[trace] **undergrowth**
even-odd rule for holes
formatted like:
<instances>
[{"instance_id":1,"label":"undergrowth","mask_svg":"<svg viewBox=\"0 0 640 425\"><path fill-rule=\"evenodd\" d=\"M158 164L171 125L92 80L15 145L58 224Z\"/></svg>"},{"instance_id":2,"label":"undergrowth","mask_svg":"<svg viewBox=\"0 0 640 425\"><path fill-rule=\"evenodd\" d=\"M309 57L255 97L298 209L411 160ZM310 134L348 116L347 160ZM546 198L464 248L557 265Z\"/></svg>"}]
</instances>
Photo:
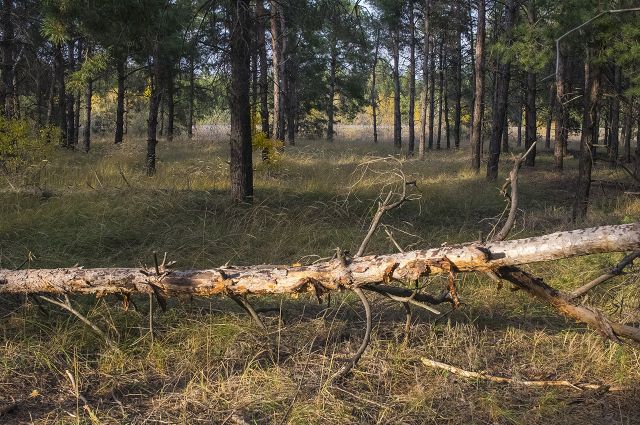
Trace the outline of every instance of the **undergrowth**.
<instances>
[{"instance_id":1,"label":"undergrowth","mask_svg":"<svg viewBox=\"0 0 640 425\"><path fill-rule=\"evenodd\" d=\"M109 349L83 325L53 306L39 305L33 298L3 297L0 302L0 405L16 398L21 401L16 412L0 417L0 422L49 424L68 423L232 423L242 418L249 423L513 423L639 423L640 407L637 403L640 373L640 350L610 343L583 326L568 322L527 295L498 288L481 275L459 276L463 307L441 319L416 311L410 344L403 344L404 313L396 303L373 297L374 329L372 343L349 379L337 386L328 386L328 378L358 346L363 328L363 311L352 295L334 297L330 306L309 298L272 297L253 300L262 311L269 330L262 333L232 302L224 299L173 299L166 312L155 311L153 340L149 337L147 297L138 297L127 312L118 298L74 298L74 303L117 342L121 352ZM42 268L81 265L87 267L136 266L153 263L152 251L164 252L182 268L216 267L223 264L308 263L331 255L337 246L355 252L375 211L380 186L366 181L354 184L359 164L367 159L394 154L390 146L360 142L300 140L296 147L286 147L276 164L261 164L259 152L255 154L256 199L252 205L232 205L228 198L227 143L178 140L158 145L158 174L151 179L144 175L142 141L132 140L120 147L100 140L89 154L61 150L36 170L4 177L0 183L0 267ZM429 151L425 161L409 159L401 165L409 180L415 180L422 197L389 214L383 219L402 247L428 247L476 240L489 232L505 205L498 188L467 170L468 151ZM568 159L564 176L552 172L552 155L542 150L535 169L522 169L520 214L512 239L572 228L569 221L575 162ZM510 386L466 379L422 366L421 355L470 370L525 379L556 379L627 386L629 391L608 394ZM620 259L617 253L532 265L528 268L559 288L577 287ZM588 298L617 320L640 322L637 277L629 274L605 284ZM595 186L588 226L639 221L640 203L619 188ZM378 231L367 250L372 253L392 252L395 248L384 232ZM595 179L625 182L624 173L597 166ZM429 282L434 293L444 282Z\"/></svg>"}]
</instances>

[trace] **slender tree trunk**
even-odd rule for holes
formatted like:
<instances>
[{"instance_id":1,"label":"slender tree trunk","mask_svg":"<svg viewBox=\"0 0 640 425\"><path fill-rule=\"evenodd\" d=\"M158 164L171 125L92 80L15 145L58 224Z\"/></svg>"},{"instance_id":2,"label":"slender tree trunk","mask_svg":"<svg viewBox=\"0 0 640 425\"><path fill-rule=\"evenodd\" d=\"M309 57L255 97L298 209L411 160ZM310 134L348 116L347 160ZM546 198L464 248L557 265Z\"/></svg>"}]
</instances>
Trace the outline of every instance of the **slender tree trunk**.
<instances>
[{"instance_id":1,"label":"slender tree trunk","mask_svg":"<svg viewBox=\"0 0 640 425\"><path fill-rule=\"evenodd\" d=\"M372 117L373 123L373 142L377 144L378 142L377 115L377 103L378 105L376 80L377 76L377 65L379 57L380 31L377 27L373 64L372 67L372 75L371 98ZM424 146L422 146L422 151L424 151Z\"/></svg>"},{"instance_id":2,"label":"slender tree trunk","mask_svg":"<svg viewBox=\"0 0 640 425\"><path fill-rule=\"evenodd\" d=\"M56 44L54 48L55 71L57 84L58 104L57 116L62 146L66 146L67 136L66 103L67 99L65 81L65 64L62 46L61 44Z\"/></svg>"},{"instance_id":3,"label":"slender tree trunk","mask_svg":"<svg viewBox=\"0 0 640 425\"><path fill-rule=\"evenodd\" d=\"M632 97L629 102L628 106L626 110L624 128L624 151L623 160L627 163L631 162L631 146L632 128L633 108L634 110L635 99Z\"/></svg>"},{"instance_id":4,"label":"slender tree trunk","mask_svg":"<svg viewBox=\"0 0 640 425\"><path fill-rule=\"evenodd\" d=\"M576 189L576 194L572 216L574 221L581 221L586 218L589 200L592 165L592 150L596 135L599 130L598 125L598 101L600 86L600 70L594 59L594 53L587 49L585 65L585 85L584 106L580 147L579 172Z\"/></svg>"},{"instance_id":5,"label":"slender tree trunk","mask_svg":"<svg viewBox=\"0 0 640 425\"><path fill-rule=\"evenodd\" d=\"M508 148L507 107L511 68L509 61L498 64L497 69L494 99L493 109L491 138L489 144L489 153L487 167L487 181L495 181L498 176L499 160L501 152L501 143L504 143L503 135L506 133L506 152ZM511 34L515 16L515 8L513 0L507 0L505 7L505 17L504 30L507 35L507 43L511 45Z\"/></svg>"},{"instance_id":6,"label":"slender tree trunk","mask_svg":"<svg viewBox=\"0 0 640 425\"><path fill-rule=\"evenodd\" d=\"M401 124L400 99L401 90L400 85L399 59L400 47L400 24L396 23L392 31L392 45L393 67L394 100L394 147L400 151L402 145Z\"/></svg>"},{"instance_id":7,"label":"slender tree trunk","mask_svg":"<svg viewBox=\"0 0 640 425\"><path fill-rule=\"evenodd\" d=\"M330 51L329 76L329 91L327 95L327 141L333 141L334 133L334 116L335 108L334 101L336 86L337 58L337 41L335 33L335 29L332 29L332 34L330 38L330 44L331 42Z\"/></svg>"},{"instance_id":8,"label":"slender tree trunk","mask_svg":"<svg viewBox=\"0 0 640 425\"><path fill-rule=\"evenodd\" d=\"M175 86L174 75L173 70L170 69L167 76L167 139L170 143L173 139L174 135L175 109Z\"/></svg>"},{"instance_id":9,"label":"slender tree trunk","mask_svg":"<svg viewBox=\"0 0 640 425\"><path fill-rule=\"evenodd\" d=\"M408 127L408 156L413 156L415 147L415 125L414 120L415 114L416 80L415 76L416 72L416 65L415 50L416 46L415 33L415 25L414 0L409 0L409 15L410 37L410 51L409 74L409 94Z\"/></svg>"},{"instance_id":10,"label":"slender tree trunk","mask_svg":"<svg viewBox=\"0 0 640 425\"><path fill-rule=\"evenodd\" d=\"M447 69L446 62L446 55L445 53L444 61L445 65L443 94L444 104L445 129L446 147L447 149L451 149L450 126L449 100L448 82L448 78L446 70Z\"/></svg>"},{"instance_id":11,"label":"slender tree trunk","mask_svg":"<svg viewBox=\"0 0 640 425\"><path fill-rule=\"evenodd\" d=\"M296 124L297 110L297 96L296 89L298 69L296 54L294 52L290 52L286 65L286 70L287 112L287 141L288 145L293 146L295 145Z\"/></svg>"},{"instance_id":12,"label":"slender tree trunk","mask_svg":"<svg viewBox=\"0 0 640 425\"><path fill-rule=\"evenodd\" d=\"M280 128L281 112L281 85L280 64L282 57L282 53L281 49L278 13L278 4L276 0L270 0L270 18L271 40L272 46L271 50L272 54L272 68L273 90L273 120L272 137L278 139L278 129Z\"/></svg>"},{"instance_id":13,"label":"slender tree trunk","mask_svg":"<svg viewBox=\"0 0 640 425\"><path fill-rule=\"evenodd\" d=\"M485 57L484 53L485 35L485 17L486 13L485 6L485 0L477 0L478 7L477 32L475 47L475 79L474 98L473 121L470 138L472 157L471 165L473 170L477 173L480 169L481 144L482 130L482 122L484 103L484 71Z\"/></svg>"},{"instance_id":14,"label":"slender tree trunk","mask_svg":"<svg viewBox=\"0 0 640 425\"><path fill-rule=\"evenodd\" d=\"M75 100L72 90L67 90L66 93L67 97L66 102L67 112L66 110L67 126L67 134L66 147L71 148L75 147L75 112L74 114ZM68 68L70 72L74 72L75 68L75 59L74 52L75 44L72 40L67 43L68 53Z\"/></svg>"},{"instance_id":15,"label":"slender tree trunk","mask_svg":"<svg viewBox=\"0 0 640 425\"><path fill-rule=\"evenodd\" d=\"M443 45L444 41L442 38L440 41L438 57L439 66L438 75L439 73L438 94L438 124L436 144L436 149L441 149L442 124L443 108L443 96L444 80L443 57Z\"/></svg>"},{"instance_id":16,"label":"slender tree trunk","mask_svg":"<svg viewBox=\"0 0 640 425\"><path fill-rule=\"evenodd\" d=\"M124 57L117 58L117 96L116 119L116 123L114 143L119 144L123 142L124 130L124 116L125 110L124 106L125 102L125 93L126 89L125 85L126 79L126 63L127 59L125 55Z\"/></svg>"},{"instance_id":17,"label":"slender tree trunk","mask_svg":"<svg viewBox=\"0 0 640 425\"><path fill-rule=\"evenodd\" d=\"M429 129L428 140L428 149L433 149L434 141L435 111L435 90L436 86L435 81L436 68L435 61L436 63L435 45L436 45L434 36L433 35L430 44L430 52L431 50L429 65L429 120L428 125Z\"/></svg>"},{"instance_id":18,"label":"slender tree trunk","mask_svg":"<svg viewBox=\"0 0 640 425\"><path fill-rule=\"evenodd\" d=\"M249 17L250 0L232 0L232 6L233 20L230 24L231 64L231 86L230 95L231 133L230 173L231 179L231 196L234 201L243 202L251 202L253 195L252 152L251 141L250 107L249 89L250 79L249 73L250 57L249 47L250 43ZM273 8L276 2L271 2Z\"/></svg>"},{"instance_id":19,"label":"slender tree trunk","mask_svg":"<svg viewBox=\"0 0 640 425\"><path fill-rule=\"evenodd\" d=\"M502 150L506 153L510 152L509 139L509 124L508 113L506 113L505 116L504 129L502 139Z\"/></svg>"},{"instance_id":20,"label":"slender tree trunk","mask_svg":"<svg viewBox=\"0 0 640 425\"><path fill-rule=\"evenodd\" d=\"M256 13L257 17L256 21L257 29L257 38L260 74L259 79L260 105L261 131L265 134L270 135L269 122L268 91L268 65L265 40L265 17L264 0L256 0Z\"/></svg>"},{"instance_id":21,"label":"slender tree trunk","mask_svg":"<svg viewBox=\"0 0 640 425\"><path fill-rule=\"evenodd\" d=\"M89 152L91 144L91 129L92 107L93 84L93 80L89 79L86 84L85 89L85 122L83 130L83 148L85 152ZM88 43L86 50L85 61L89 61L91 54L91 47Z\"/></svg>"},{"instance_id":22,"label":"slender tree trunk","mask_svg":"<svg viewBox=\"0 0 640 425\"><path fill-rule=\"evenodd\" d=\"M545 143L545 149L550 151L551 145L551 127L553 122L553 118L555 111L555 88L553 84L550 84L549 93L549 110L546 124Z\"/></svg>"},{"instance_id":23,"label":"slender tree trunk","mask_svg":"<svg viewBox=\"0 0 640 425\"><path fill-rule=\"evenodd\" d=\"M421 127L421 131L418 151L419 159L424 161L427 135L427 120L428 98L429 76L429 41L431 36L430 29L430 8L431 0L425 0L424 11L424 34L423 53L422 76L423 87L422 94Z\"/></svg>"},{"instance_id":24,"label":"slender tree trunk","mask_svg":"<svg viewBox=\"0 0 640 425\"><path fill-rule=\"evenodd\" d=\"M568 110L566 106L567 99L566 98L566 51L559 45L556 72L556 99L557 109L554 154L554 160L555 170L560 173L563 171L564 154L567 144L568 132L567 128L568 124Z\"/></svg>"},{"instance_id":25,"label":"slender tree trunk","mask_svg":"<svg viewBox=\"0 0 640 425\"><path fill-rule=\"evenodd\" d=\"M519 115L518 119L517 136L517 147L521 147L522 145L522 134L523 114L523 109L522 102L520 102L519 105L519 112L518 110Z\"/></svg>"},{"instance_id":26,"label":"slender tree trunk","mask_svg":"<svg viewBox=\"0 0 640 425\"><path fill-rule=\"evenodd\" d=\"M149 102L149 108L147 126L147 142L146 165L146 172L147 176L151 176L155 175L156 169L156 152L157 138L158 116L159 108L161 103L162 91L162 80L161 82L162 67L160 60L158 40L155 43L151 66L151 71L150 86L151 90Z\"/></svg>"},{"instance_id":27,"label":"slender tree trunk","mask_svg":"<svg viewBox=\"0 0 640 425\"><path fill-rule=\"evenodd\" d=\"M527 84L525 110L526 121L525 136L525 149L528 150L531 145L537 141L537 122L536 99L536 87L537 81L536 74L532 72L527 72ZM536 152L536 147L534 147L531 153L525 158L525 165L533 167L535 166Z\"/></svg>"},{"instance_id":28,"label":"slender tree trunk","mask_svg":"<svg viewBox=\"0 0 640 425\"><path fill-rule=\"evenodd\" d=\"M454 123L454 144L456 149L460 149L461 135L461 117L462 107L461 103L462 97L462 41L461 43L462 33L461 27L458 23L458 32L456 38L456 49L455 72L455 85L454 94L455 100Z\"/></svg>"},{"instance_id":29,"label":"slender tree trunk","mask_svg":"<svg viewBox=\"0 0 640 425\"><path fill-rule=\"evenodd\" d=\"M614 83L615 93L611 103L611 114L609 140L609 162L611 168L616 168L619 154L619 138L620 116L620 98L622 95L622 71L619 65L614 65Z\"/></svg>"},{"instance_id":30,"label":"slender tree trunk","mask_svg":"<svg viewBox=\"0 0 640 425\"><path fill-rule=\"evenodd\" d=\"M187 133L188 137L190 139L193 139L194 113L195 84L195 59L192 53L189 59L189 78L188 101Z\"/></svg>"},{"instance_id":31,"label":"slender tree trunk","mask_svg":"<svg viewBox=\"0 0 640 425\"><path fill-rule=\"evenodd\" d=\"M165 122L165 106L164 102L161 102L159 106L159 127L158 132L160 137L164 136Z\"/></svg>"},{"instance_id":32,"label":"slender tree trunk","mask_svg":"<svg viewBox=\"0 0 640 425\"><path fill-rule=\"evenodd\" d=\"M2 59L2 68L1 66L2 75L0 91L0 107L4 116L9 119L14 118L14 97L13 93L14 75L14 59L13 55L14 39L14 31L12 18L13 0L3 0L2 9L0 17L0 26L2 30L2 39L1 43Z\"/></svg>"}]
</instances>

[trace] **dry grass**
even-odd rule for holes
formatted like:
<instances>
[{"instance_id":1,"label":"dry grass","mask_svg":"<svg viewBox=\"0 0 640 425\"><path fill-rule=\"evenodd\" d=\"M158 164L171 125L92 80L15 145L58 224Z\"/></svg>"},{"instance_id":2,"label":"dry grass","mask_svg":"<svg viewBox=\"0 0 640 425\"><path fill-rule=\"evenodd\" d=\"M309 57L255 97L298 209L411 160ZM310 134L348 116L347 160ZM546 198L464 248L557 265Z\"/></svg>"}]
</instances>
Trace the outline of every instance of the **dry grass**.
<instances>
[{"instance_id":1,"label":"dry grass","mask_svg":"<svg viewBox=\"0 0 640 425\"><path fill-rule=\"evenodd\" d=\"M570 323L526 295L497 288L480 275L461 276L462 309L437 322L425 312L416 313L410 345L402 344L403 310L391 302L374 298L374 332L371 346L349 380L332 388L326 381L344 357L358 346L364 316L354 297L336 297L329 308L310 299L271 298L255 300L257 307L271 309L264 315L270 331L261 333L233 303L223 299L172 300L168 312L156 312L154 344L148 336L147 299L135 299L139 310L124 311L115 298L76 300L89 317L116 340L122 352L110 351L82 325L62 311L47 306L46 316L31 299L3 298L0 305L0 405L14 398L23 399L16 413L0 417L0 422L49 424L232 423L240 417L250 423L511 423L639 423L640 353L635 347L614 345L578 324ZM288 148L282 164L273 171L257 163L254 206L228 204L226 143L176 141L159 145L158 175L150 180L142 173L143 141L131 141L120 148L101 141L90 154L60 152L50 162L0 187L0 267L17 267L32 252L31 267L88 266L131 266L152 262L152 251L166 252L183 268L218 266L228 261L238 264L307 262L330 254L337 246L355 251L366 230L378 189L367 181L352 188L353 173L366 157L393 154L389 144L375 146L357 140L328 143L302 140L296 148ZM402 170L418 183L422 198L385 217L402 246L429 246L473 240L492 229L490 219L501 213L504 203L495 186L466 170L467 152L429 152L427 161L408 160ZM522 170L522 212L514 237L570 228L571 172L560 178L551 171L551 156L541 153L536 170ZM463 368L531 379L561 379L628 386L630 391L612 394L580 393L566 389L539 389L472 381L425 368L418 360L422 355ZM640 296L637 277L631 274L601 287L590 299L618 320L639 323ZM620 255L600 255L530 267L554 285L566 288L579 285L616 261ZM640 202L617 191L596 191L589 225L639 220ZM370 252L387 252L395 249L381 231L368 247ZM602 168L597 171L599 179L624 181L624 174ZM65 371L73 375L78 392Z\"/></svg>"}]
</instances>

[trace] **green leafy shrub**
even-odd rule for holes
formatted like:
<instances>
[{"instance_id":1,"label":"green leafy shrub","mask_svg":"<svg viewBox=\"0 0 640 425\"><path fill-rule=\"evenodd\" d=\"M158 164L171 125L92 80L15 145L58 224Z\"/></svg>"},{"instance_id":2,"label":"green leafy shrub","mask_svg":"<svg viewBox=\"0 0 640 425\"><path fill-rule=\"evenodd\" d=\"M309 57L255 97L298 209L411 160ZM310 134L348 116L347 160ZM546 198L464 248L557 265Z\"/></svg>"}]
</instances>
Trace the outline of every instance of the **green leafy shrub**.
<instances>
[{"instance_id":1,"label":"green leafy shrub","mask_svg":"<svg viewBox=\"0 0 640 425\"><path fill-rule=\"evenodd\" d=\"M252 136L252 146L254 151L258 150L262 151L262 157L264 161L270 165L277 165L282 158L282 154L281 149L284 145L280 140L268 138L270 137L263 132L255 132Z\"/></svg>"},{"instance_id":2,"label":"green leafy shrub","mask_svg":"<svg viewBox=\"0 0 640 425\"><path fill-rule=\"evenodd\" d=\"M0 117L0 170L8 174L16 173L21 171L25 168L47 158L54 146L56 141L60 140L60 133L58 128L54 126L47 126L39 130L34 130L34 126L29 122L25 120L8 119Z\"/></svg>"}]
</instances>

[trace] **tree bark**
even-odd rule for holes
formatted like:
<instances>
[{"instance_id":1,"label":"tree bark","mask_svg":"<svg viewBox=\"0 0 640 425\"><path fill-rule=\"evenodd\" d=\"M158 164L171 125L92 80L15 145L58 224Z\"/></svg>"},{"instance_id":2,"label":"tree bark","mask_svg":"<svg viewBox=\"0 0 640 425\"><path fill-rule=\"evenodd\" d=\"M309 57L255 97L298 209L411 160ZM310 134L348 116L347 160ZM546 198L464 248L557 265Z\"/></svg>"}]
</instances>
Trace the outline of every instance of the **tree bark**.
<instances>
[{"instance_id":1,"label":"tree bark","mask_svg":"<svg viewBox=\"0 0 640 425\"><path fill-rule=\"evenodd\" d=\"M632 128L633 112L635 101L636 100L632 97L629 102L628 106L626 110L624 127L623 131L624 137L624 149L623 160L627 163L631 162L631 146Z\"/></svg>"},{"instance_id":2,"label":"tree bark","mask_svg":"<svg viewBox=\"0 0 640 425\"><path fill-rule=\"evenodd\" d=\"M193 138L194 114L195 92L195 60L193 52L189 58L189 79L188 102L187 132L189 140Z\"/></svg>"},{"instance_id":3,"label":"tree bark","mask_svg":"<svg viewBox=\"0 0 640 425\"><path fill-rule=\"evenodd\" d=\"M73 92L70 90L66 90L66 106L67 132L66 147L70 148L74 148L75 144L75 100ZM72 40L67 43L68 57L68 68L69 72L75 72L75 54L74 56L75 44Z\"/></svg>"},{"instance_id":4,"label":"tree bark","mask_svg":"<svg viewBox=\"0 0 640 425\"><path fill-rule=\"evenodd\" d=\"M156 40L153 53L151 66L150 85L151 91L149 101L149 107L147 125L147 141L146 164L146 172L147 176L151 176L155 175L156 169L156 151L157 139L158 113L162 95L162 85L161 81L162 69L161 60L159 50L158 41Z\"/></svg>"},{"instance_id":5,"label":"tree bark","mask_svg":"<svg viewBox=\"0 0 640 425\"><path fill-rule=\"evenodd\" d=\"M486 15L485 4L485 0L477 0L478 9L477 28L477 33L475 45L475 78L474 97L473 120L470 137L471 155L471 167L477 174L480 169L482 126L482 122L484 106L484 73L485 57L484 53L485 35L485 21Z\"/></svg>"},{"instance_id":6,"label":"tree bark","mask_svg":"<svg viewBox=\"0 0 640 425\"><path fill-rule=\"evenodd\" d=\"M373 123L373 142L377 144L378 142L377 115L377 102L378 104L376 83L377 75L377 67L379 56L380 34L379 27L376 30L376 39L375 44L374 57L372 67L372 75L371 98L372 117ZM422 152L424 151L424 147L425 146L421 145Z\"/></svg>"},{"instance_id":7,"label":"tree bark","mask_svg":"<svg viewBox=\"0 0 640 425\"><path fill-rule=\"evenodd\" d=\"M423 88L422 93L421 131L418 149L418 155L420 160L424 160L427 136L427 121L428 99L429 75L429 41L431 36L430 29L430 8L431 0L425 0L424 11L424 33L423 52L422 75Z\"/></svg>"},{"instance_id":8,"label":"tree bark","mask_svg":"<svg viewBox=\"0 0 640 425\"><path fill-rule=\"evenodd\" d=\"M435 89L436 85L435 83L436 65L435 45L436 45L434 36L432 36L432 40L430 42L430 48L429 73L429 117L428 126L429 130L428 139L428 149L433 149L434 141L435 112Z\"/></svg>"},{"instance_id":9,"label":"tree bark","mask_svg":"<svg viewBox=\"0 0 640 425\"><path fill-rule=\"evenodd\" d=\"M58 105L57 116L60 133L61 142L62 146L65 146L67 141L67 130L66 107L66 103L67 99L65 81L65 63L61 44L56 44L54 47L54 59L55 77L57 84Z\"/></svg>"},{"instance_id":10,"label":"tree bark","mask_svg":"<svg viewBox=\"0 0 640 425\"><path fill-rule=\"evenodd\" d=\"M234 201L241 202L251 202L253 195L253 180L250 109L250 77L249 73L250 57L249 47L251 38L249 25L250 19L250 0L232 0L232 21L229 30L231 37L231 84L229 100L230 104L231 126L230 157L231 196ZM272 7L276 6L274 1Z\"/></svg>"},{"instance_id":11,"label":"tree bark","mask_svg":"<svg viewBox=\"0 0 640 425\"><path fill-rule=\"evenodd\" d=\"M611 102L611 112L609 136L608 140L609 150L609 163L610 167L615 168L617 165L619 150L620 111L620 99L622 95L622 71L620 66L616 65L614 67L614 88L615 92Z\"/></svg>"},{"instance_id":12,"label":"tree bark","mask_svg":"<svg viewBox=\"0 0 640 425\"><path fill-rule=\"evenodd\" d=\"M260 74L259 77L260 111L261 123L261 131L268 136L270 134L269 123L268 93L268 65L265 41L265 22L266 16L264 6L264 0L256 0L256 27Z\"/></svg>"},{"instance_id":13,"label":"tree bark","mask_svg":"<svg viewBox=\"0 0 640 425\"><path fill-rule=\"evenodd\" d=\"M415 147L415 127L414 118L415 114L416 80L415 76L416 72L416 65L415 50L416 46L415 33L415 23L414 0L409 0L409 16L410 38L410 47L409 76L409 97L408 120L408 156L413 156Z\"/></svg>"},{"instance_id":14,"label":"tree bark","mask_svg":"<svg viewBox=\"0 0 640 425\"><path fill-rule=\"evenodd\" d=\"M297 85L298 67L296 54L293 51L289 53L286 65L286 90L287 94L286 99L287 103L286 114L287 143L290 147L295 145L296 126L297 111L298 112L296 87Z\"/></svg>"},{"instance_id":15,"label":"tree bark","mask_svg":"<svg viewBox=\"0 0 640 425\"><path fill-rule=\"evenodd\" d=\"M454 109L455 107L454 118L454 144L456 149L460 149L461 133L461 119L462 81L462 44L461 40L463 32L459 23L458 26L458 32L456 38L456 48L455 71L455 87L454 92L455 102Z\"/></svg>"},{"instance_id":16,"label":"tree bark","mask_svg":"<svg viewBox=\"0 0 640 425\"><path fill-rule=\"evenodd\" d=\"M567 145L568 133L568 112L566 94L567 89L566 82L566 65L565 63L567 59L565 50L560 46L558 46L558 51L556 73L556 100L557 108L554 151L554 164L556 172L560 173L563 171L564 153Z\"/></svg>"},{"instance_id":17,"label":"tree bark","mask_svg":"<svg viewBox=\"0 0 640 425\"><path fill-rule=\"evenodd\" d=\"M115 144L119 144L123 142L124 130L124 115L125 109L124 105L126 86L125 88L126 76L126 56L117 59L116 69L117 67L117 96L116 119L116 124L114 142Z\"/></svg>"},{"instance_id":18,"label":"tree bark","mask_svg":"<svg viewBox=\"0 0 640 425\"><path fill-rule=\"evenodd\" d=\"M274 138L283 142L285 137L285 121L284 80L284 52L286 47L285 42L283 10L278 0L271 0L270 3L271 8L270 13L270 18L272 41L272 57L273 71L274 91L273 134Z\"/></svg>"},{"instance_id":19,"label":"tree bark","mask_svg":"<svg viewBox=\"0 0 640 425\"><path fill-rule=\"evenodd\" d=\"M579 172L576 188L576 195L574 203L572 217L574 222L586 219L589 200L592 167L593 158L592 153L593 145L599 130L598 125L598 100L600 88L600 70L593 57L593 52L587 50L585 64L585 90L581 140L580 145Z\"/></svg>"},{"instance_id":20,"label":"tree bark","mask_svg":"<svg viewBox=\"0 0 640 425\"><path fill-rule=\"evenodd\" d=\"M86 84L85 89L85 122L83 130L83 148L85 152L89 152L91 145L91 133L92 111L93 80L90 77ZM89 61L91 54L91 47L88 43L86 50L85 61Z\"/></svg>"},{"instance_id":21,"label":"tree bark","mask_svg":"<svg viewBox=\"0 0 640 425\"><path fill-rule=\"evenodd\" d=\"M393 71L394 101L393 103L394 107L394 147L399 150L401 149L402 145L400 99L401 90L400 85L399 57L400 53L400 23L395 23L391 33L392 41Z\"/></svg>"},{"instance_id":22,"label":"tree bark","mask_svg":"<svg viewBox=\"0 0 640 425\"><path fill-rule=\"evenodd\" d=\"M536 87L537 81L536 74L532 72L527 72L527 84L525 110L526 127L525 128L525 150L528 150L531 145L537 141L537 122L536 99ZM532 152L527 157L525 160L525 165L535 167L536 147L534 147Z\"/></svg>"},{"instance_id":23,"label":"tree bark","mask_svg":"<svg viewBox=\"0 0 640 425\"><path fill-rule=\"evenodd\" d=\"M1 66L2 75L0 91L0 107L5 118L9 119L14 118L14 98L13 94L14 74L14 59L13 55L14 39L14 31L12 18L13 0L3 0L2 9L0 17L0 26L2 29L2 39L1 43L2 57L2 68Z\"/></svg>"},{"instance_id":24,"label":"tree bark","mask_svg":"<svg viewBox=\"0 0 640 425\"><path fill-rule=\"evenodd\" d=\"M503 133L508 133L507 122L507 110L509 86L511 73L511 68L509 60L498 64L496 78L494 101L493 109L491 138L489 144L489 153L487 167L487 181L495 181L498 176L499 162L501 151L501 143L503 143ZM513 0L508 0L505 4L505 17L504 30L508 45L511 45L511 35L516 11ZM508 149L508 135L507 136L507 151Z\"/></svg>"},{"instance_id":25,"label":"tree bark","mask_svg":"<svg viewBox=\"0 0 640 425\"><path fill-rule=\"evenodd\" d=\"M550 150L551 146L551 128L556 107L555 106L556 102L555 101L555 87L550 83L549 94L549 110L547 119L546 124L545 145L545 149Z\"/></svg>"},{"instance_id":26,"label":"tree bark","mask_svg":"<svg viewBox=\"0 0 640 425\"><path fill-rule=\"evenodd\" d=\"M330 52L329 75L329 82L328 86L329 90L327 96L327 141L333 141L334 133L334 119L335 108L334 101L336 86L337 58L337 40L334 27L330 39Z\"/></svg>"},{"instance_id":27,"label":"tree bark","mask_svg":"<svg viewBox=\"0 0 640 425\"><path fill-rule=\"evenodd\" d=\"M170 66L168 72L166 84L167 82L167 141L172 142L174 135L175 109L175 86L174 75L173 71Z\"/></svg>"},{"instance_id":28,"label":"tree bark","mask_svg":"<svg viewBox=\"0 0 640 425\"><path fill-rule=\"evenodd\" d=\"M520 265L599 253L638 250L640 246L640 223L605 226L563 232L523 239L488 243L484 245L474 243L387 255L374 255L352 258L341 258L308 266L281 266L267 265L238 267L226 266L216 269L161 272L160 277L154 273L144 273L138 268L117 268L85 269L81 268L30 270L0 270L0 294L18 293L91 294L104 295L114 293L128 294L139 293L153 293L158 290L166 296L186 294L201 296L211 296L220 294L292 294L306 292L322 293L327 291L392 281L407 282L426 276L451 272L483 272Z\"/></svg>"},{"instance_id":29,"label":"tree bark","mask_svg":"<svg viewBox=\"0 0 640 425\"><path fill-rule=\"evenodd\" d=\"M436 149L441 150L442 123L443 111L443 98L444 78L443 55L443 48L444 40L445 39L441 38L439 46L438 60L439 66L438 72L439 76L438 87L438 124L436 142Z\"/></svg>"}]
</instances>

